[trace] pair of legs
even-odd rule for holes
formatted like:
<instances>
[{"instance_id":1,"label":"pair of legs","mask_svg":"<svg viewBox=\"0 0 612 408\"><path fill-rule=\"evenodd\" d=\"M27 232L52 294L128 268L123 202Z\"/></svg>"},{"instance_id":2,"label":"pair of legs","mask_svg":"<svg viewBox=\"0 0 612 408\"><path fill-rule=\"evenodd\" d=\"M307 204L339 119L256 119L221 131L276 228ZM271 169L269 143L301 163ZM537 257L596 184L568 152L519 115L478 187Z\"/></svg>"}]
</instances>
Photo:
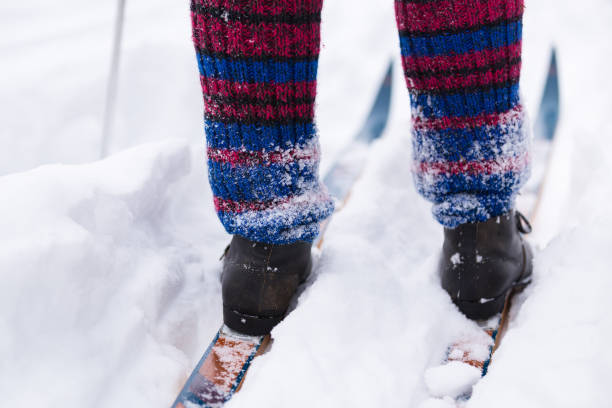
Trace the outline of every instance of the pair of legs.
<instances>
[{"instance_id":1,"label":"pair of legs","mask_svg":"<svg viewBox=\"0 0 612 408\"><path fill-rule=\"evenodd\" d=\"M262 245L262 249L277 246L293 247L312 242L317 235L319 223L333 212L333 205L318 177L319 145L314 120L322 0L191 0L193 32L204 97L209 176L217 212L226 230L239 239ZM433 204L433 216L449 231L509 214L513 208L515 195L528 176L528 142L518 92L521 61L521 43L523 0L394 0L404 73L411 101L414 176L419 193Z\"/></svg>"}]
</instances>

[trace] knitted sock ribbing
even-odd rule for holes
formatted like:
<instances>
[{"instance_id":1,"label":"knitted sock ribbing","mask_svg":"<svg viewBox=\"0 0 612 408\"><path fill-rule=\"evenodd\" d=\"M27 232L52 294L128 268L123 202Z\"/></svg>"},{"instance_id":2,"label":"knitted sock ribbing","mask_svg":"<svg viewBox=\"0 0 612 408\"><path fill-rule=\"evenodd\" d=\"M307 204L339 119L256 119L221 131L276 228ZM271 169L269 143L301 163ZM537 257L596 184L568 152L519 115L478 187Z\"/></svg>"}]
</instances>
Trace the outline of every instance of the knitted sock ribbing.
<instances>
[{"instance_id":1,"label":"knitted sock ribbing","mask_svg":"<svg viewBox=\"0 0 612 408\"><path fill-rule=\"evenodd\" d=\"M439 222L449 228L468 222L478 222L506 212L512 208L517 191L528 177L529 169L528 151L529 140L525 131L523 110L520 104L518 90L521 61L521 48L523 0L395 0L396 17L399 30L403 66L411 100L413 127L414 172L417 189L427 199L434 203L433 214Z\"/></svg>"},{"instance_id":2,"label":"knitted sock ribbing","mask_svg":"<svg viewBox=\"0 0 612 408\"><path fill-rule=\"evenodd\" d=\"M333 212L333 204L318 179L319 147L314 121L314 109L320 37L320 15L323 0L191 0L191 14L194 40L200 72L205 105L205 125L209 174L216 210L223 225L230 234L237 234L255 241L277 244L291 243L300 240L312 242L318 233L318 223Z\"/></svg>"}]
</instances>

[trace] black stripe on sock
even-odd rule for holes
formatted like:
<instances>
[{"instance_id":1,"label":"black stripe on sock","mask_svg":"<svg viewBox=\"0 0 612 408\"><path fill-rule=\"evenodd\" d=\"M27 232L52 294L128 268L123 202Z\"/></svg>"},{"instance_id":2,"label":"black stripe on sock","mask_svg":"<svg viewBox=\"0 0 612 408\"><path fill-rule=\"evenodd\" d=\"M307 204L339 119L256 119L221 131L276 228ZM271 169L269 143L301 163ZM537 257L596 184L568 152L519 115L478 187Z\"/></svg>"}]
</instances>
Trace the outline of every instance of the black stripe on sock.
<instances>
[{"instance_id":1,"label":"black stripe on sock","mask_svg":"<svg viewBox=\"0 0 612 408\"><path fill-rule=\"evenodd\" d=\"M443 76L460 75L465 76L477 73L484 73L490 71L496 71L507 66L510 67L521 63L521 57L515 57L508 60L503 58L492 64L479 67L465 68L459 69L437 70L420 71L418 70L408 70L404 71L405 76L409 78L423 79L438 76Z\"/></svg>"},{"instance_id":2,"label":"black stripe on sock","mask_svg":"<svg viewBox=\"0 0 612 408\"><path fill-rule=\"evenodd\" d=\"M486 92L491 90L500 89L517 84L519 82L519 78L515 78L499 83L495 83L484 86L460 87L440 89L429 90L425 90L411 87L408 88L410 92L420 95L444 95L467 94L479 92Z\"/></svg>"},{"instance_id":3,"label":"black stripe on sock","mask_svg":"<svg viewBox=\"0 0 612 408\"><path fill-rule=\"evenodd\" d=\"M253 24L263 23L280 24L284 23L297 25L304 24L321 23L321 18L320 13L284 14L269 15L259 14L252 14L244 12L240 12L198 4L192 2L191 7L191 11L199 15L205 15L210 16L227 21L236 21Z\"/></svg>"},{"instance_id":4,"label":"black stripe on sock","mask_svg":"<svg viewBox=\"0 0 612 408\"><path fill-rule=\"evenodd\" d=\"M213 95L209 94L204 97L210 100L210 102L223 105L241 105L270 106L306 105L310 104L314 104L316 98L312 97L288 98L285 102L274 96L256 97L231 96Z\"/></svg>"},{"instance_id":5,"label":"black stripe on sock","mask_svg":"<svg viewBox=\"0 0 612 408\"><path fill-rule=\"evenodd\" d=\"M314 62L318 60L320 54L312 55L288 57L271 55L255 56L248 56L236 54L232 54L212 51L206 48L196 46L196 52L199 54L215 58L232 60L236 61L253 62L277 62L281 63L302 62Z\"/></svg>"},{"instance_id":6,"label":"black stripe on sock","mask_svg":"<svg viewBox=\"0 0 612 408\"><path fill-rule=\"evenodd\" d=\"M241 119L229 117L222 117L208 114L204 114L205 119L214 122L222 123L225 125L233 125L231 124L242 125L267 126L267 127L278 126L302 125L309 124L314 124L314 118L282 118L274 120L258 119Z\"/></svg>"},{"instance_id":7,"label":"black stripe on sock","mask_svg":"<svg viewBox=\"0 0 612 408\"><path fill-rule=\"evenodd\" d=\"M422 37L429 38L441 36L475 32L487 28L493 28L498 26L511 24L522 20L522 15L521 15L510 18L502 17L494 21L463 28L457 28L441 29L433 31L420 31L400 30L399 33L401 37Z\"/></svg>"}]
</instances>

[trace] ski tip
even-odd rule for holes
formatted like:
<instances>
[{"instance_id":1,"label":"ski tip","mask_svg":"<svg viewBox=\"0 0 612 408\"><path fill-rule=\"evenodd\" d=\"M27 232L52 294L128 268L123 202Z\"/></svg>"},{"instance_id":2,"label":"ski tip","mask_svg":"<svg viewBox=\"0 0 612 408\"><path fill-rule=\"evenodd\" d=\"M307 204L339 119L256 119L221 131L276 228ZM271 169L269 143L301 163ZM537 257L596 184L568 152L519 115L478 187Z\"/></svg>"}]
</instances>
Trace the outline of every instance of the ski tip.
<instances>
[{"instance_id":1,"label":"ski tip","mask_svg":"<svg viewBox=\"0 0 612 408\"><path fill-rule=\"evenodd\" d=\"M386 73L384 79L384 85L390 87L392 86L393 71L394 63L393 59L390 59L388 65Z\"/></svg>"},{"instance_id":2,"label":"ski tip","mask_svg":"<svg viewBox=\"0 0 612 408\"><path fill-rule=\"evenodd\" d=\"M534 127L534 135L536 139L549 140L553 140L556 130L559 118L560 104L560 97L558 73L557 56L556 46L552 46L546 79L539 108Z\"/></svg>"},{"instance_id":3,"label":"ski tip","mask_svg":"<svg viewBox=\"0 0 612 408\"><path fill-rule=\"evenodd\" d=\"M204 407L221 406L231 398L236 391L240 388L252 361L255 357L265 352L271 340L269 335L263 336L253 336L243 335L226 327L222 326L188 379L171 408Z\"/></svg>"},{"instance_id":4,"label":"ski tip","mask_svg":"<svg viewBox=\"0 0 612 408\"><path fill-rule=\"evenodd\" d=\"M386 126L389 117L393 83L393 60L390 60L370 111L361 130L355 139L369 143L381 137Z\"/></svg>"},{"instance_id":5,"label":"ski tip","mask_svg":"<svg viewBox=\"0 0 612 408\"><path fill-rule=\"evenodd\" d=\"M547 75L547 80L550 78L557 78L558 76L557 59L557 51L555 46L553 45L550 52L550 57Z\"/></svg>"}]
</instances>

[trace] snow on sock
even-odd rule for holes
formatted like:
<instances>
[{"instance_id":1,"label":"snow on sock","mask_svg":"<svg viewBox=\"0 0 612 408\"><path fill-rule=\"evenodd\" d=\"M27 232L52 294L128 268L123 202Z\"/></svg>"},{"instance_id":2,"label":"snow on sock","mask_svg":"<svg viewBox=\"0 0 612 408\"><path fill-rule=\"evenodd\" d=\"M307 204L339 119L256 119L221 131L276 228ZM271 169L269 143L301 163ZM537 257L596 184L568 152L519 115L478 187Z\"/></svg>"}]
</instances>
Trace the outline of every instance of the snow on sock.
<instances>
[{"instance_id":1,"label":"snow on sock","mask_svg":"<svg viewBox=\"0 0 612 408\"><path fill-rule=\"evenodd\" d=\"M322 0L192 0L191 11L193 34L205 103L205 125L209 174L216 209L222 223L230 234L238 234L254 241L283 244L299 240L312 241L318 233L318 223L333 211L333 204L318 178L319 146L314 120L314 109L320 38L320 19Z\"/></svg>"},{"instance_id":2,"label":"snow on sock","mask_svg":"<svg viewBox=\"0 0 612 408\"><path fill-rule=\"evenodd\" d=\"M506 212L512 208L517 191L529 176L528 146L529 140L524 124L525 120L518 93L521 58L523 0L395 0L396 15L399 32L403 67L411 99L413 128L414 175L418 191L433 204L434 217L443 225L450 228L466 222L478 222Z\"/></svg>"}]
</instances>

